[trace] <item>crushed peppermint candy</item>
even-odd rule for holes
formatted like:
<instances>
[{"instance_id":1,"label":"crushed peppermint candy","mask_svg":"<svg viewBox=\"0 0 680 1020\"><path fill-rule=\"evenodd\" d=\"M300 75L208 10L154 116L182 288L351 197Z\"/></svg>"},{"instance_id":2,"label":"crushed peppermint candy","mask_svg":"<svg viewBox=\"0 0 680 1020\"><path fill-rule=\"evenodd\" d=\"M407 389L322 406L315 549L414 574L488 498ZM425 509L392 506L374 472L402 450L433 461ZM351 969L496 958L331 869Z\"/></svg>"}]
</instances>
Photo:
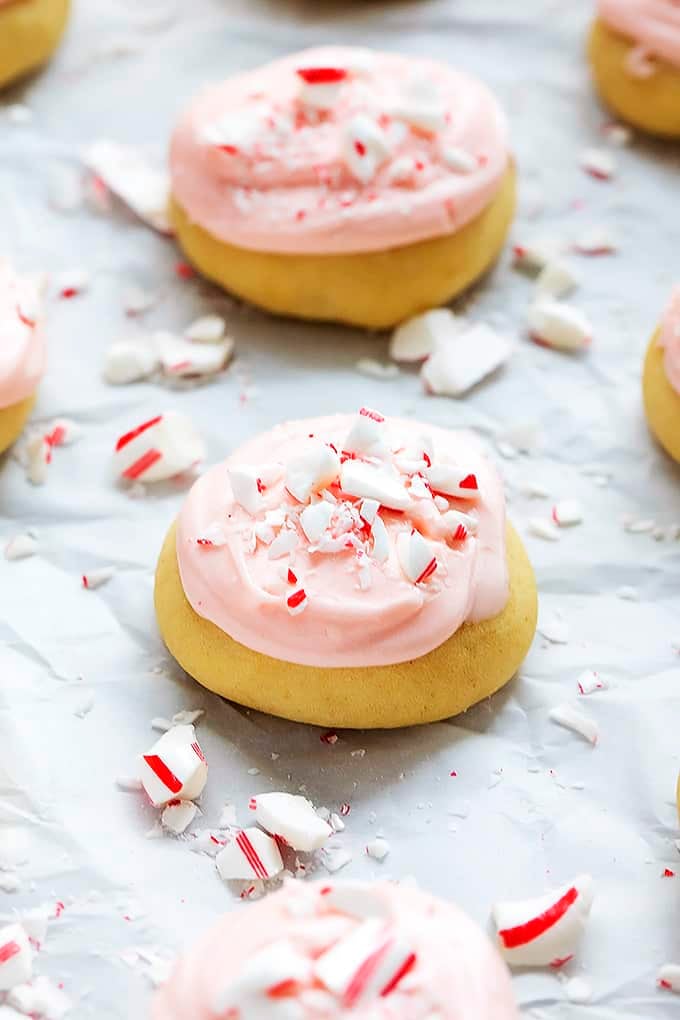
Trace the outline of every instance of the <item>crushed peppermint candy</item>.
<instances>
[{"instance_id":1,"label":"crushed peppermint candy","mask_svg":"<svg viewBox=\"0 0 680 1020\"><path fill-rule=\"evenodd\" d=\"M177 835L183 834L191 824L198 813L198 809L193 801L179 798L169 801L163 810L161 816L161 823L163 828Z\"/></svg>"},{"instance_id":2,"label":"crushed peppermint candy","mask_svg":"<svg viewBox=\"0 0 680 1020\"><path fill-rule=\"evenodd\" d=\"M283 870L283 862L276 840L259 829L252 827L238 832L216 856L216 866L221 878L226 881L236 880L267 879L274 877Z\"/></svg>"},{"instance_id":3,"label":"crushed peppermint candy","mask_svg":"<svg viewBox=\"0 0 680 1020\"><path fill-rule=\"evenodd\" d=\"M600 149L589 148L582 152L580 158L580 164L583 170L594 178L601 180L608 180L612 178L616 171L616 161L611 153Z\"/></svg>"},{"instance_id":4,"label":"crushed peppermint candy","mask_svg":"<svg viewBox=\"0 0 680 1020\"><path fill-rule=\"evenodd\" d=\"M377 837L366 844L366 852L368 856L376 860L381 861L387 857L390 851L390 845L388 841L381 837Z\"/></svg>"},{"instance_id":5,"label":"crushed peppermint candy","mask_svg":"<svg viewBox=\"0 0 680 1020\"><path fill-rule=\"evenodd\" d=\"M578 308L557 300L542 297L528 308L528 327L530 338L539 345L561 350L572 351L584 350L591 345L593 332L592 326L586 315Z\"/></svg>"},{"instance_id":6,"label":"crushed peppermint candy","mask_svg":"<svg viewBox=\"0 0 680 1020\"><path fill-rule=\"evenodd\" d=\"M133 147L106 140L101 140L92 144L83 155L85 164L105 186L126 204L141 220L160 232L167 235L172 233L167 213L170 194L170 182L166 172L157 170L151 166L143 153Z\"/></svg>"},{"instance_id":7,"label":"crushed peppermint candy","mask_svg":"<svg viewBox=\"0 0 680 1020\"><path fill-rule=\"evenodd\" d=\"M582 523L583 519L583 511L582 504L577 500L573 499L569 499L558 502L553 506L551 515L554 522L560 527L568 527Z\"/></svg>"},{"instance_id":8,"label":"crushed peppermint candy","mask_svg":"<svg viewBox=\"0 0 680 1020\"><path fill-rule=\"evenodd\" d=\"M204 445L193 424L187 416L178 412L170 411L145 421L120 437L116 444L114 455L114 465L119 478L130 481L156 482L175 477L200 463L205 457Z\"/></svg>"},{"instance_id":9,"label":"crushed peppermint candy","mask_svg":"<svg viewBox=\"0 0 680 1020\"><path fill-rule=\"evenodd\" d=\"M149 378L158 368L160 361L158 351L151 338L138 337L117 340L106 350L103 373L104 378L110 385L125 385Z\"/></svg>"},{"instance_id":10,"label":"crushed peppermint candy","mask_svg":"<svg viewBox=\"0 0 680 1020\"><path fill-rule=\"evenodd\" d=\"M608 682L595 670L586 670L579 675L576 682L579 694L584 695L588 695L599 690L606 690L609 686Z\"/></svg>"},{"instance_id":11,"label":"crushed peppermint candy","mask_svg":"<svg viewBox=\"0 0 680 1020\"><path fill-rule=\"evenodd\" d=\"M203 751L198 743L193 725L180 725L172 728L159 739L148 752L141 757L141 781L150 800L156 806L166 805L174 799L193 800L200 796L207 782L208 767Z\"/></svg>"},{"instance_id":12,"label":"crushed peppermint candy","mask_svg":"<svg viewBox=\"0 0 680 1020\"><path fill-rule=\"evenodd\" d=\"M667 963L660 967L657 973L657 983L659 987L665 990L680 994L680 964Z\"/></svg>"},{"instance_id":13,"label":"crushed peppermint candy","mask_svg":"<svg viewBox=\"0 0 680 1020\"><path fill-rule=\"evenodd\" d=\"M33 952L30 945L27 932L21 924L15 923L0 928L0 992L7 991L30 980L32 973Z\"/></svg>"},{"instance_id":14,"label":"crushed peppermint candy","mask_svg":"<svg viewBox=\"0 0 680 1020\"><path fill-rule=\"evenodd\" d=\"M584 931L594 897L592 877L582 874L569 884L531 900L499 902L495 905L492 912L497 931L498 944L504 957L510 966L550 966L557 969L572 958Z\"/></svg>"},{"instance_id":15,"label":"crushed peppermint candy","mask_svg":"<svg viewBox=\"0 0 680 1020\"><path fill-rule=\"evenodd\" d=\"M468 324L452 323L450 335L442 336L440 332L435 350L426 360L421 370L421 376L427 391L436 395L461 396L497 370L508 361L514 349L509 340L485 324Z\"/></svg>"},{"instance_id":16,"label":"crushed peppermint candy","mask_svg":"<svg viewBox=\"0 0 680 1020\"><path fill-rule=\"evenodd\" d=\"M98 588L105 584L115 576L116 572L116 568L112 566L101 568L87 572L82 575L82 587L89 590L93 590Z\"/></svg>"},{"instance_id":17,"label":"crushed peppermint candy","mask_svg":"<svg viewBox=\"0 0 680 1020\"><path fill-rule=\"evenodd\" d=\"M330 825L319 816L311 802L304 797L280 792L257 794L251 801L257 823L269 833L295 850L308 853L319 849L327 842L333 831Z\"/></svg>"},{"instance_id":18,"label":"crushed peppermint candy","mask_svg":"<svg viewBox=\"0 0 680 1020\"><path fill-rule=\"evenodd\" d=\"M593 745L597 744L599 737L599 727L595 721L567 704L562 704L552 709L549 713L549 719L553 722L562 727L576 733Z\"/></svg>"},{"instance_id":19,"label":"crushed peppermint candy","mask_svg":"<svg viewBox=\"0 0 680 1020\"><path fill-rule=\"evenodd\" d=\"M567 296L578 287L578 277L565 262L555 260L547 263L540 272L536 280L535 287L536 292L539 297L548 296L557 299Z\"/></svg>"},{"instance_id":20,"label":"crushed peppermint candy","mask_svg":"<svg viewBox=\"0 0 680 1020\"><path fill-rule=\"evenodd\" d=\"M218 343L224 339L226 330L226 322L221 316L215 315L207 315L194 320L184 331L184 337L188 340L197 343Z\"/></svg>"}]
</instances>

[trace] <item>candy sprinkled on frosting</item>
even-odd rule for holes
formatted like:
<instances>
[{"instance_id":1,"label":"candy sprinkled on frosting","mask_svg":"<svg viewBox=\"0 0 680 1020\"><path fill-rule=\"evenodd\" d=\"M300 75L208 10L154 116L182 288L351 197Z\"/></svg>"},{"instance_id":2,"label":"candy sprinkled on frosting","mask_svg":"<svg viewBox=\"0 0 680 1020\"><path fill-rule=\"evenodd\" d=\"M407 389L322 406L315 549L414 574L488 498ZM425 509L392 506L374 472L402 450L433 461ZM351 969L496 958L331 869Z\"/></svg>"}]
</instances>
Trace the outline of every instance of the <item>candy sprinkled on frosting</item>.
<instances>
[{"instance_id":1,"label":"candy sprinkled on frosting","mask_svg":"<svg viewBox=\"0 0 680 1020\"><path fill-rule=\"evenodd\" d=\"M305 884L289 881L281 891L247 908L236 922L233 915L223 918L179 965L154 1002L153 1020L207 1020L213 1016L233 1020L310 1020L340 1017L348 1013L360 1020L379 1017L394 1020L457 1020L467 1014L478 1020L516 1020L517 1014L507 973L487 937L458 909L415 890L384 884Z\"/></svg>"},{"instance_id":2,"label":"candy sprinkled on frosting","mask_svg":"<svg viewBox=\"0 0 680 1020\"><path fill-rule=\"evenodd\" d=\"M668 380L675 391L680 395L680 283L673 289L671 298L663 317L658 341L664 350L664 367Z\"/></svg>"},{"instance_id":3,"label":"candy sprinkled on frosting","mask_svg":"<svg viewBox=\"0 0 680 1020\"><path fill-rule=\"evenodd\" d=\"M248 647L279 659L317 666L372 665L405 661L422 655L441 644L465 622L486 619L502 611L508 596L504 501L500 480L472 437L402 420L387 420L378 412L364 407L356 416L340 416L287 423L239 448L226 462L211 469L193 487L179 516L177 540L178 563L185 594L196 612Z\"/></svg>"},{"instance_id":4,"label":"candy sprinkled on frosting","mask_svg":"<svg viewBox=\"0 0 680 1020\"><path fill-rule=\"evenodd\" d=\"M452 233L477 216L494 197L508 165L507 126L495 99L482 83L464 73L432 61L359 49L327 47L300 53L230 79L198 96L181 120L171 144L172 192L189 217L220 240L248 249L286 253L328 253L380 250Z\"/></svg>"},{"instance_id":5,"label":"candy sprinkled on frosting","mask_svg":"<svg viewBox=\"0 0 680 1020\"><path fill-rule=\"evenodd\" d=\"M40 322L41 300L38 285L32 280L21 276L14 272L7 260L0 258L0 409L20 402L34 393L44 370L45 356L45 342Z\"/></svg>"},{"instance_id":6,"label":"candy sprinkled on frosting","mask_svg":"<svg viewBox=\"0 0 680 1020\"><path fill-rule=\"evenodd\" d=\"M630 72L643 76L649 72L644 69L649 58L659 57L676 67L680 67L680 3L676 0L599 0L598 11L601 18L611 27L636 42L635 58L628 62ZM650 69L652 74L654 70L653 64Z\"/></svg>"}]
</instances>

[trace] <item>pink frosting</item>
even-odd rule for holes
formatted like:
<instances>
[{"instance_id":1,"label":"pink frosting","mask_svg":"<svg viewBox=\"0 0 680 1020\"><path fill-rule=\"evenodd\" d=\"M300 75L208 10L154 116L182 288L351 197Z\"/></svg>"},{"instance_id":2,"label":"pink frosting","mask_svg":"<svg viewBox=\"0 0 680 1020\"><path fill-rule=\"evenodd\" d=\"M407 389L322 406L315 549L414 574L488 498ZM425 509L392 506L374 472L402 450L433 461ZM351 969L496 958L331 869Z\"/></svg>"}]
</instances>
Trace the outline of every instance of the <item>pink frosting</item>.
<instances>
[{"instance_id":1,"label":"pink frosting","mask_svg":"<svg viewBox=\"0 0 680 1020\"><path fill-rule=\"evenodd\" d=\"M639 56L659 57L676 67L680 67L680 0L599 0L599 15L609 25L617 31L635 41L639 50Z\"/></svg>"},{"instance_id":2,"label":"pink frosting","mask_svg":"<svg viewBox=\"0 0 680 1020\"><path fill-rule=\"evenodd\" d=\"M664 367L671 386L680 394L680 283L672 291L671 298L661 323L661 329L658 342L664 349Z\"/></svg>"},{"instance_id":3,"label":"pink frosting","mask_svg":"<svg viewBox=\"0 0 680 1020\"><path fill-rule=\"evenodd\" d=\"M0 408L8 407L21 401L34 393L44 370L45 358L45 342L39 318L40 299L35 282L14 272L7 260L0 258Z\"/></svg>"},{"instance_id":4,"label":"pink frosting","mask_svg":"<svg viewBox=\"0 0 680 1020\"><path fill-rule=\"evenodd\" d=\"M328 1020L350 1014L360 1020L518 1020L507 970L486 935L458 908L414 889L382 883L371 885L305 883L290 881L278 892L235 913L226 914L178 964L166 986L155 996L151 1020ZM362 927L366 947L348 965L333 969L339 990L328 990L327 952L353 938ZM346 981L373 947L385 946L378 969L367 965L348 993Z\"/></svg>"},{"instance_id":5,"label":"pink frosting","mask_svg":"<svg viewBox=\"0 0 680 1020\"><path fill-rule=\"evenodd\" d=\"M435 61L352 48L327 47L299 53L231 78L201 94L183 115L173 137L170 162L174 195L192 220L221 240L247 249L285 253L332 253L381 250L451 233L475 217L494 197L508 165L507 121L490 91L475 78Z\"/></svg>"},{"instance_id":6,"label":"pink frosting","mask_svg":"<svg viewBox=\"0 0 680 1020\"><path fill-rule=\"evenodd\" d=\"M406 661L426 654L450 637L464 622L490 618L502 610L508 598L504 497L499 477L472 436L398 419L378 423L381 439L367 454L357 453L361 432L367 411L355 417L343 415L285 423L247 443L195 483L180 513L177 536L178 564L184 590L193 609L243 645L277 659L321 667L370 666ZM358 464L374 468L398 490L404 508L388 509L381 497L377 520L370 526L360 517L361 499L351 499L339 489L337 461L323 483L328 487L300 503L287 490L292 465L320 450L330 454L330 445L342 454L344 472L348 463L344 451L353 446L350 471ZM253 514L234 500L233 470L241 467L266 484ZM427 480L431 470L476 480L478 490L461 490L466 498L435 495ZM333 501L331 519L319 540L310 540L303 513L311 502ZM302 607L288 604L301 589L306 594ZM292 547L279 555L284 531ZM371 493L360 486L353 495ZM414 551L413 570L407 553Z\"/></svg>"}]
</instances>

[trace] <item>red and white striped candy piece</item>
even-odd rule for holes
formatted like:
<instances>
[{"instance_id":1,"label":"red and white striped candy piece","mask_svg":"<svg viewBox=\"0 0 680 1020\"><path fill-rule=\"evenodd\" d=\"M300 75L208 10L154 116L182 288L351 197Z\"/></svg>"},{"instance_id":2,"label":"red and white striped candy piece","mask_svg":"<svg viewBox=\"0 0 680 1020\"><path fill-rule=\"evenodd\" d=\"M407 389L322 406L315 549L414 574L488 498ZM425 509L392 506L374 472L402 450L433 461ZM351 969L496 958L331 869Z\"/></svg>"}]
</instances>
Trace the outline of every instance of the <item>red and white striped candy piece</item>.
<instances>
[{"instance_id":1,"label":"red and white striped candy piece","mask_svg":"<svg viewBox=\"0 0 680 1020\"><path fill-rule=\"evenodd\" d=\"M385 900L375 893L368 884L347 881L331 887L324 886L321 890L322 903L330 910L336 911L358 919L382 918L386 919L389 915L389 909Z\"/></svg>"},{"instance_id":2,"label":"red and white striped candy piece","mask_svg":"<svg viewBox=\"0 0 680 1020\"><path fill-rule=\"evenodd\" d=\"M541 299L530 306L528 314L528 326L530 338L541 345L563 350L583 350L591 344L593 329L588 317L577 308L564 302L551 299Z\"/></svg>"},{"instance_id":3,"label":"red and white striped candy piece","mask_svg":"<svg viewBox=\"0 0 680 1020\"><path fill-rule=\"evenodd\" d=\"M601 226L595 226L588 229L576 239L573 245L574 250L580 254L588 256L598 256L612 254L617 250L617 243L608 228Z\"/></svg>"},{"instance_id":4,"label":"red and white striped candy piece","mask_svg":"<svg viewBox=\"0 0 680 1020\"><path fill-rule=\"evenodd\" d=\"M395 510L403 510L407 508L411 500L400 478L385 468L357 460L348 460L342 465L340 473L340 484L342 491L348 495L364 499L375 499L384 507Z\"/></svg>"},{"instance_id":5,"label":"red and white striped candy piece","mask_svg":"<svg viewBox=\"0 0 680 1020\"><path fill-rule=\"evenodd\" d=\"M657 983L660 988L680 994L680 964L667 963L658 969L657 976Z\"/></svg>"},{"instance_id":6,"label":"red and white striped candy piece","mask_svg":"<svg viewBox=\"0 0 680 1020\"><path fill-rule=\"evenodd\" d=\"M498 942L506 961L512 966L559 966L573 956L584 930L594 897L593 882L590 875L580 875L571 883L533 899L522 901L502 902L495 905L492 912L498 932Z\"/></svg>"},{"instance_id":7,"label":"red and white striped candy piece","mask_svg":"<svg viewBox=\"0 0 680 1020\"><path fill-rule=\"evenodd\" d=\"M567 703L556 706L549 711L549 719L556 724L581 736L593 745L597 744L599 737L599 727L596 721L573 708Z\"/></svg>"},{"instance_id":8,"label":"red and white striped candy piece","mask_svg":"<svg viewBox=\"0 0 680 1020\"><path fill-rule=\"evenodd\" d=\"M188 340L199 343L204 343L211 344L218 343L223 340L226 329L226 322L221 316L215 315L206 315L194 320L184 331L184 337ZM231 345L233 349L233 340Z\"/></svg>"},{"instance_id":9,"label":"red and white striped candy piece","mask_svg":"<svg viewBox=\"0 0 680 1020\"><path fill-rule=\"evenodd\" d=\"M584 695L588 695L596 691L608 689L608 683L596 670L586 670L579 675L576 682L579 694Z\"/></svg>"},{"instance_id":10,"label":"red and white striped candy piece","mask_svg":"<svg viewBox=\"0 0 680 1020\"><path fill-rule=\"evenodd\" d=\"M421 375L426 390L437 395L459 396L465 393L495 371L509 359L513 350L512 344L503 336L483 323L467 324L461 328L457 322L448 337L441 339L434 351L422 366Z\"/></svg>"},{"instance_id":11,"label":"red and white striped candy piece","mask_svg":"<svg viewBox=\"0 0 680 1020\"><path fill-rule=\"evenodd\" d=\"M384 416L379 412L363 406L358 413L342 446L342 452L346 453L371 456L380 455L385 451L386 426Z\"/></svg>"},{"instance_id":12,"label":"red and white striped candy piece","mask_svg":"<svg viewBox=\"0 0 680 1020\"><path fill-rule=\"evenodd\" d=\"M189 826L194 819L198 811L197 807L191 800L181 799L172 799L166 806L161 815L161 822L163 827L176 835L182 834Z\"/></svg>"},{"instance_id":13,"label":"red and white striped candy piece","mask_svg":"<svg viewBox=\"0 0 680 1020\"><path fill-rule=\"evenodd\" d=\"M301 614L307 606L308 602L308 597L306 592L303 587L299 587L286 597L286 604L288 612L291 616L296 616Z\"/></svg>"},{"instance_id":14,"label":"red and white striped candy piece","mask_svg":"<svg viewBox=\"0 0 680 1020\"><path fill-rule=\"evenodd\" d=\"M142 756L140 777L145 791L155 806L162 806L175 799L192 800L200 796L207 781L208 767L205 757L196 738L195 730L192 725L181 725L172 728L159 739L148 752Z\"/></svg>"},{"instance_id":15,"label":"red and white striped candy piece","mask_svg":"<svg viewBox=\"0 0 680 1020\"><path fill-rule=\"evenodd\" d=\"M210 376L219 372L224 368L232 353L234 344L232 338L210 343L195 343L187 339L165 332L154 333L154 340L158 353L162 370L165 375L173 378Z\"/></svg>"},{"instance_id":16,"label":"red and white striped candy piece","mask_svg":"<svg viewBox=\"0 0 680 1020\"><path fill-rule=\"evenodd\" d=\"M329 446L316 439L309 439L303 452L287 464L285 486L289 493L300 503L306 503L310 498L311 494L325 489L336 480L340 469L340 462L337 453Z\"/></svg>"},{"instance_id":17,"label":"red and white striped candy piece","mask_svg":"<svg viewBox=\"0 0 680 1020\"><path fill-rule=\"evenodd\" d=\"M311 962L289 942L282 940L273 943L254 953L241 969L237 977L230 979L225 987L221 988L213 1000L210 1013L216 1016L244 1020L262 1020L280 1015L287 1020L296 1020L299 1012L286 1009L282 1015L275 1009L277 1001L284 1001L290 1006L296 992L311 982Z\"/></svg>"},{"instance_id":18,"label":"red and white striped candy piece","mask_svg":"<svg viewBox=\"0 0 680 1020\"><path fill-rule=\"evenodd\" d=\"M475 472L465 472L453 464L436 463L425 469L424 473L433 491L447 496L470 500L476 499L479 494L479 486Z\"/></svg>"},{"instance_id":19,"label":"red and white striped candy piece","mask_svg":"<svg viewBox=\"0 0 680 1020\"><path fill-rule=\"evenodd\" d=\"M532 274L537 273L557 257L560 251L560 244L555 238L541 238L537 237L516 243L513 247L514 267Z\"/></svg>"},{"instance_id":20,"label":"red and white striped candy piece","mask_svg":"<svg viewBox=\"0 0 680 1020\"><path fill-rule=\"evenodd\" d=\"M476 534L478 523L476 518L471 515L455 510L448 510L442 515L441 524L445 530L445 534L453 541L464 541L469 534Z\"/></svg>"},{"instance_id":21,"label":"red and white striped candy piece","mask_svg":"<svg viewBox=\"0 0 680 1020\"><path fill-rule=\"evenodd\" d=\"M390 110L391 115L404 121L417 131L421 131L427 134L434 134L441 130L446 124L446 106L439 90L429 77L420 74L406 83L399 101Z\"/></svg>"},{"instance_id":22,"label":"red and white striped candy piece","mask_svg":"<svg viewBox=\"0 0 680 1020\"><path fill-rule=\"evenodd\" d=\"M281 529L270 545L267 553L269 560L276 560L288 555L296 549L300 545L300 540L296 531L290 527L281 528Z\"/></svg>"},{"instance_id":23,"label":"red and white striped candy piece","mask_svg":"<svg viewBox=\"0 0 680 1020\"><path fill-rule=\"evenodd\" d=\"M157 482L174 477L191 468L204 459L205 453L204 445L191 420L179 412L169 411L144 422L118 439L114 455L114 463L117 474L121 479L148 482Z\"/></svg>"},{"instance_id":24,"label":"red and white striped candy piece","mask_svg":"<svg viewBox=\"0 0 680 1020\"><path fill-rule=\"evenodd\" d=\"M299 519L300 525L309 543L316 544L328 529L335 510L334 504L323 500L308 506L301 512Z\"/></svg>"},{"instance_id":25,"label":"red and white striped candy piece","mask_svg":"<svg viewBox=\"0 0 680 1020\"><path fill-rule=\"evenodd\" d=\"M316 979L340 1000L343 1006L348 1009L359 1003L386 997L395 991L401 982L417 965L417 957L407 940L402 935L391 931L380 919L369 919L357 927L318 958L313 966Z\"/></svg>"},{"instance_id":26,"label":"red and white striped candy piece","mask_svg":"<svg viewBox=\"0 0 680 1020\"><path fill-rule=\"evenodd\" d=\"M363 521L370 526L373 524L380 505L378 500L372 499L364 499L361 503L359 509L360 516Z\"/></svg>"},{"instance_id":27,"label":"red and white striped candy piece","mask_svg":"<svg viewBox=\"0 0 680 1020\"><path fill-rule=\"evenodd\" d=\"M130 146L103 140L92 144L85 153L84 162L111 191L136 213L139 218L163 234L171 234L172 230L167 215L170 187L169 177L166 172L155 169L148 162L142 152Z\"/></svg>"},{"instance_id":28,"label":"red and white striped candy piece","mask_svg":"<svg viewBox=\"0 0 680 1020\"><path fill-rule=\"evenodd\" d=\"M597 179L602 180L608 180L612 178L616 171L616 161L612 154L605 150L589 148L583 151L580 158L580 164L583 170Z\"/></svg>"},{"instance_id":29,"label":"red and white striped candy piece","mask_svg":"<svg viewBox=\"0 0 680 1020\"><path fill-rule=\"evenodd\" d=\"M269 469L239 464L228 468L228 475L234 500L250 515L254 516L264 508L263 494L266 488L266 483L262 475L269 475Z\"/></svg>"},{"instance_id":30,"label":"red and white striped candy piece","mask_svg":"<svg viewBox=\"0 0 680 1020\"><path fill-rule=\"evenodd\" d=\"M283 870L283 862L276 841L260 829L252 827L240 831L216 857L216 863L219 874L226 881L235 880L266 879L274 877Z\"/></svg>"},{"instance_id":31,"label":"red and white striped candy piece","mask_svg":"<svg viewBox=\"0 0 680 1020\"><path fill-rule=\"evenodd\" d=\"M465 327L466 321L448 309L439 308L431 310L408 320L396 328L392 335L390 343L390 356L393 360L409 363L422 361L430 356L441 344L445 344L459 331Z\"/></svg>"},{"instance_id":32,"label":"red and white striped candy piece","mask_svg":"<svg viewBox=\"0 0 680 1020\"><path fill-rule=\"evenodd\" d=\"M17 985L25 983L31 979L33 953L26 930L19 923L13 923L0 929L0 992L8 991Z\"/></svg>"},{"instance_id":33,"label":"red and white striped candy piece","mask_svg":"<svg viewBox=\"0 0 680 1020\"><path fill-rule=\"evenodd\" d=\"M390 146L385 132L377 121L364 112L353 116L345 128L342 150L344 161L352 175L363 184L368 184L374 177L378 168L390 156Z\"/></svg>"},{"instance_id":34,"label":"red and white striped candy piece","mask_svg":"<svg viewBox=\"0 0 680 1020\"><path fill-rule=\"evenodd\" d=\"M570 294L578 285L578 278L567 264L561 261L555 260L547 263L536 278L535 289L540 298L546 296L558 299Z\"/></svg>"},{"instance_id":35,"label":"red and white striped candy piece","mask_svg":"<svg viewBox=\"0 0 680 1020\"><path fill-rule=\"evenodd\" d=\"M372 552L372 558L378 563L384 563L389 559L390 553L390 545L388 533L385 524L379 514L376 515L371 526L371 536L373 541Z\"/></svg>"},{"instance_id":36,"label":"red and white striped candy piece","mask_svg":"<svg viewBox=\"0 0 680 1020\"><path fill-rule=\"evenodd\" d=\"M396 545L398 558L402 569L406 577L412 582L416 584L424 583L437 570L437 559L430 545L417 530L413 528L410 532L402 532L398 535Z\"/></svg>"},{"instance_id":37,"label":"red and white striped candy piece","mask_svg":"<svg viewBox=\"0 0 680 1020\"><path fill-rule=\"evenodd\" d=\"M41 485L45 483L49 467L52 460L52 445L46 436L41 434L35 434L29 438L26 444L26 476L32 485Z\"/></svg>"},{"instance_id":38,"label":"red and white striped candy piece","mask_svg":"<svg viewBox=\"0 0 680 1020\"><path fill-rule=\"evenodd\" d=\"M466 150L459 147L448 145L444 145L441 150L441 154L444 162L449 169L455 172L467 174L476 170L479 165L477 159L470 153Z\"/></svg>"},{"instance_id":39,"label":"red and white striped candy piece","mask_svg":"<svg viewBox=\"0 0 680 1020\"><path fill-rule=\"evenodd\" d=\"M105 381L112 385L125 385L143 380L152 375L159 365L159 358L158 353L151 337L133 337L116 341L108 348L105 357L103 375Z\"/></svg>"},{"instance_id":40,"label":"red and white striped candy piece","mask_svg":"<svg viewBox=\"0 0 680 1020\"><path fill-rule=\"evenodd\" d=\"M104 585L116 575L116 567L105 567L90 571L82 575L82 587L89 590L94 590Z\"/></svg>"},{"instance_id":41,"label":"red and white striped candy piece","mask_svg":"<svg viewBox=\"0 0 680 1020\"><path fill-rule=\"evenodd\" d=\"M273 836L283 839L288 846L295 850L309 853L322 847L333 833L332 828L317 814L312 803L304 797L281 792L273 792L257 795L254 799L255 821Z\"/></svg>"},{"instance_id":42,"label":"red and white striped candy piece","mask_svg":"<svg viewBox=\"0 0 680 1020\"><path fill-rule=\"evenodd\" d=\"M346 68L329 67L304 67L296 69L296 73L299 79L299 98L304 105L316 110L331 110L337 102L342 88L349 76Z\"/></svg>"},{"instance_id":43,"label":"red and white striped candy piece","mask_svg":"<svg viewBox=\"0 0 680 1020\"><path fill-rule=\"evenodd\" d=\"M561 527L566 527L578 524L583 521L583 510L582 505L577 499L568 499L556 503L553 507L551 516L554 522Z\"/></svg>"}]
</instances>

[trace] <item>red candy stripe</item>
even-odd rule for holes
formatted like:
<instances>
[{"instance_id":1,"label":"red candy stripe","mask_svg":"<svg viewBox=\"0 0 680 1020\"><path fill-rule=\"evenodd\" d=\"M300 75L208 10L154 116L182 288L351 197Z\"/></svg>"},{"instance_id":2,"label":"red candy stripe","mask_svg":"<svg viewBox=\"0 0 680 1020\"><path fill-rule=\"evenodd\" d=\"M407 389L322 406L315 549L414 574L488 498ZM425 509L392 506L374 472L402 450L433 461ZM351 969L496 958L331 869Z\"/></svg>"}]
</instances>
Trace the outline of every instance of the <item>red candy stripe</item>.
<instances>
[{"instance_id":1,"label":"red candy stripe","mask_svg":"<svg viewBox=\"0 0 680 1020\"><path fill-rule=\"evenodd\" d=\"M11 941L0 947L0 964L4 964L17 955L21 953L21 948L18 943L14 941Z\"/></svg>"},{"instance_id":2,"label":"red candy stripe","mask_svg":"<svg viewBox=\"0 0 680 1020\"><path fill-rule=\"evenodd\" d=\"M236 838L237 845L244 855L257 877L265 879L268 877L268 873L255 848L248 837L241 831Z\"/></svg>"},{"instance_id":3,"label":"red candy stripe","mask_svg":"<svg viewBox=\"0 0 680 1020\"><path fill-rule=\"evenodd\" d=\"M116 451L119 451L144 432L161 421L163 415L159 415L143 423L136 428L130 431L119 438L116 445Z\"/></svg>"},{"instance_id":4,"label":"red candy stripe","mask_svg":"<svg viewBox=\"0 0 680 1020\"><path fill-rule=\"evenodd\" d=\"M575 887L571 887L558 901L541 914L525 923L511 928L500 930L498 934L507 949L512 949L526 944L538 938L556 924L565 914L569 908L578 899L579 893Z\"/></svg>"},{"instance_id":5,"label":"red candy stripe","mask_svg":"<svg viewBox=\"0 0 680 1020\"><path fill-rule=\"evenodd\" d=\"M319 67L315 68L305 68L297 69L296 74L308 84L327 84L336 83L345 80L347 76L347 72L345 69L328 67Z\"/></svg>"},{"instance_id":6,"label":"red candy stripe","mask_svg":"<svg viewBox=\"0 0 680 1020\"><path fill-rule=\"evenodd\" d=\"M167 766L158 755L144 755L143 759L149 767L163 784L173 793L178 793L182 787L182 783Z\"/></svg>"},{"instance_id":7,"label":"red candy stripe","mask_svg":"<svg viewBox=\"0 0 680 1020\"><path fill-rule=\"evenodd\" d=\"M155 463L163 457L160 451L153 448L147 451L123 472L124 478L133 480L137 478L151 467Z\"/></svg>"}]
</instances>

